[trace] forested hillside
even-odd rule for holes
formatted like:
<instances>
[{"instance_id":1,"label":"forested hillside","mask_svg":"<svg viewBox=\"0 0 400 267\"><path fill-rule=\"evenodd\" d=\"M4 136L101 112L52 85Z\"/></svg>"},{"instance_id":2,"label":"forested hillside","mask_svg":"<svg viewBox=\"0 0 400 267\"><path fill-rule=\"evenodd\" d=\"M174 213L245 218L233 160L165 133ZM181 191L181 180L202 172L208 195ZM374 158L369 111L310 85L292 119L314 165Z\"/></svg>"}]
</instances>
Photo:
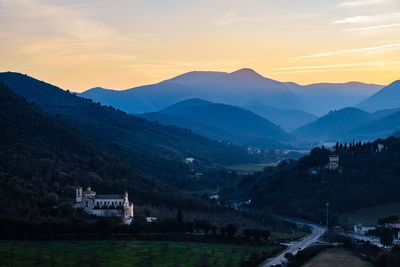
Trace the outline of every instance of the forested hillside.
<instances>
[{"instance_id":1,"label":"forested hillside","mask_svg":"<svg viewBox=\"0 0 400 267\"><path fill-rule=\"evenodd\" d=\"M113 152L126 159L133 162L138 169L174 186L187 189L199 189L197 182L193 178L189 167L182 162L187 157L194 157L205 168L220 164L234 164L253 161L254 159L242 148L221 143L196 135L189 131L171 126L166 126L127 114L114 108L103 106L88 99L82 98L54 86L21 74L8 72L0 74L0 82L4 82L16 93L25 97L28 102L35 102L36 106L71 123L79 130L91 137L106 143Z\"/></svg>"},{"instance_id":2,"label":"forested hillside","mask_svg":"<svg viewBox=\"0 0 400 267\"><path fill-rule=\"evenodd\" d=\"M67 216L73 216L68 209L53 209L53 205L59 205L74 198L74 185L91 185L100 193L120 193L127 189L130 194L130 199L139 205L148 204L173 208L178 207L203 210L208 208L207 202L201 201L162 184L146 176L138 171L130 164L101 147L100 143L94 142L87 138L67 124L41 111L32 103L27 103L20 97L12 93L7 87L0 83L0 215L17 220L39 221L56 219Z\"/></svg>"},{"instance_id":3,"label":"forested hillside","mask_svg":"<svg viewBox=\"0 0 400 267\"><path fill-rule=\"evenodd\" d=\"M253 207L264 209L271 209L277 213L301 217L318 221L322 219L325 213L325 204L329 202L331 212L336 215L357 209L387 203L399 201L400 193L400 139L393 137L383 140L378 140L372 143L338 144L334 152L323 148L314 148L310 154L297 161L282 161L277 168L267 168L263 171L247 177L238 186L243 192L231 191L231 197L235 194L238 196L251 198ZM330 155L340 155L339 169L335 171L326 168ZM378 144L383 145L380 152Z\"/></svg>"}]
</instances>

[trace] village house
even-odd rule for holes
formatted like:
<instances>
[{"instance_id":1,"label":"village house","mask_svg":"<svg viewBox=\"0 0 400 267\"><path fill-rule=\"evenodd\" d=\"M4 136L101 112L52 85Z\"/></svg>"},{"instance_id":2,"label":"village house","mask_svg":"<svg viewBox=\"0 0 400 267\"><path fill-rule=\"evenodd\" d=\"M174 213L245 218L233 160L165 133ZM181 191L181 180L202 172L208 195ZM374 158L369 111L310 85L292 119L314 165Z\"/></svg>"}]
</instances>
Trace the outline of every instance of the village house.
<instances>
[{"instance_id":1,"label":"village house","mask_svg":"<svg viewBox=\"0 0 400 267\"><path fill-rule=\"evenodd\" d=\"M190 164L194 162L196 160L194 158L190 157L189 157L185 159L185 163Z\"/></svg>"},{"instance_id":2,"label":"village house","mask_svg":"<svg viewBox=\"0 0 400 267\"><path fill-rule=\"evenodd\" d=\"M339 156L337 155L333 155L329 156L329 161L328 166L327 166L329 170L336 171L339 167Z\"/></svg>"},{"instance_id":3,"label":"village house","mask_svg":"<svg viewBox=\"0 0 400 267\"><path fill-rule=\"evenodd\" d=\"M384 145L379 143L377 147L377 152L382 152L385 148L385 146Z\"/></svg>"},{"instance_id":4,"label":"village house","mask_svg":"<svg viewBox=\"0 0 400 267\"><path fill-rule=\"evenodd\" d=\"M385 223L385 227L387 227L393 229L400 230L400 222L394 222L392 223Z\"/></svg>"},{"instance_id":5,"label":"village house","mask_svg":"<svg viewBox=\"0 0 400 267\"><path fill-rule=\"evenodd\" d=\"M125 224L129 224L133 221L134 217L134 207L132 202L129 202L127 190L123 195L115 194L97 195L96 192L91 190L91 187L88 187L86 191L82 191L82 187L78 186L76 190L75 208L82 208L86 212L98 216L103 216L107 217L114 216L121 217Z\"/></svg>"},{"instance_id":6,"label":"village house","mask_svg":"<svg viewBox=\"0 0 400 267\"><path fill-rule=\"evenodd\" d=\"M354 233L360 235L365 235L368 231L373 230L377 229L376 228L375 226L368 226L360 224L356 224L355 226L354 224Z\"/></svg>"}]
</instances>

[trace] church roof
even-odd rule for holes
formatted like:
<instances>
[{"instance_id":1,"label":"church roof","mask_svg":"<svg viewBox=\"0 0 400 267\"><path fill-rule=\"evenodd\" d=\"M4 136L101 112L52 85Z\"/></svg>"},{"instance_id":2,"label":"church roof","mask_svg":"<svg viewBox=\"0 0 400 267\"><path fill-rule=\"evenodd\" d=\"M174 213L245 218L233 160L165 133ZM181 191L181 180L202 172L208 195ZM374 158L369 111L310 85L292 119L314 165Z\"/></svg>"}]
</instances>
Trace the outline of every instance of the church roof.
<instances>
[{"instance_id":1,"label":"church roof","mask_svg":"<svg viewBox=\"0 0 400 267\"><path fill-rule=\"evenodd\" d=\"M109 195L97 195L96 194L95 199L119 199L123 200L124 199L124 195L116 194L109 194L111 195L107 194Z\"/></svg>"}]
</instances>

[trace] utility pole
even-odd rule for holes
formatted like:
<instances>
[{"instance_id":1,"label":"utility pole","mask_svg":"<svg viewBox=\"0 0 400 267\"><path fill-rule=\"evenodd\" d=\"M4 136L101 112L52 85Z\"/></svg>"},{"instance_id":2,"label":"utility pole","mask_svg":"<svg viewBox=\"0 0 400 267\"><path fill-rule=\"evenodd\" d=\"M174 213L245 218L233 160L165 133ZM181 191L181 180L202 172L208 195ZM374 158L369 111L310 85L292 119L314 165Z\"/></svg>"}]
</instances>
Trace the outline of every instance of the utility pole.
<instances>
[{"instance_id":1,"label":"utility pole","mask_svg":"<svg viewBox=\"0 0 400 267\"><path fill-rule=\"evenodd\" d=\"M326 233L326 238L329 243L329 203L326 203L326 228L327 226Z\"/></svg>"}]
</instances>

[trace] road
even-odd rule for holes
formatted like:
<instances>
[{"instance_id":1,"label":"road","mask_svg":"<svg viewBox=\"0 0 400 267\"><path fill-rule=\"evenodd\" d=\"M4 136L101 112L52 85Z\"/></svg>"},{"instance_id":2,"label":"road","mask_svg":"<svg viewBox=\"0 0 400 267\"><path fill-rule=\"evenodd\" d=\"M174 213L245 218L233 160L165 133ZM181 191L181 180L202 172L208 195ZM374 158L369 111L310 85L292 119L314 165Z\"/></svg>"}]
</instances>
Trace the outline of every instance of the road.
<instances>
[{"instance_id":1,"label":"road","mask_svg":"<svg viewBox=\"0 0 400 267\"><path fill-rule=\"evenodd\" d=\"M318 241L318 240L325 232L325 227L314 224L298 221L293 218L279 218L282 220L289 221L295 223L301 227L306 226L310 227L312 230L311 234L305 238L299 241L292 242L288 244L288 248L279 255L273 258L269 258L260 265L260 267L267 267L272 266L286 262L286 258L283 256L287 253L292 253L294 256L301 248L301 250L309 246Z\"/></svg>"}]
</instances>

